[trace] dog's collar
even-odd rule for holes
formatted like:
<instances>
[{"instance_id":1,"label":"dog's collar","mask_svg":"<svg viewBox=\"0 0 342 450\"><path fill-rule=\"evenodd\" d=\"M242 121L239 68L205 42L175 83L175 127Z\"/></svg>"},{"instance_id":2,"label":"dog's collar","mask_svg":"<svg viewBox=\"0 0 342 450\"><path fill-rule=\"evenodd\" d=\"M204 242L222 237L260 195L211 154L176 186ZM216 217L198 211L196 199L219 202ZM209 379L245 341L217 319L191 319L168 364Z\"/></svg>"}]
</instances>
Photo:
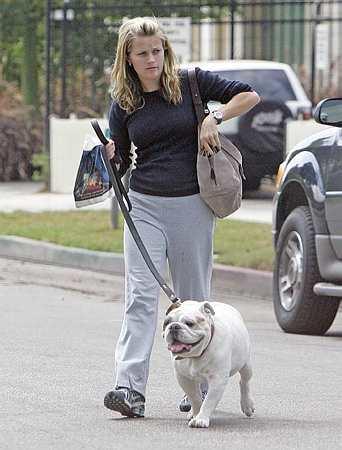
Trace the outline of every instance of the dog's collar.
<instances>
[{"instance_id":1,"label":"dog's collar","mask_svg":"<svg viewBox=\"0 0 342 450\"><path fill-rule=\"evenodd\" d=\"M201 354L198 356L192 357L194 358L198 358L202 357L204 353L205 353L211 342L213 338L214 332L214 325L215 324L211 323L211 334L210 339L207 345L203 350ZM175 360L179 360L186 359L186 358L179 356L178 355L175 359Z\"/></svg>"},{"instance_id":2,"label":"dog's collar","mask_svg":"<svg viewBox=\"0 0 342 450\"><path fill-rule=\"evenodd\" d=\"M197 357L202 357L204 353L205 353L211 342L213 338L214 332L214 325L215 324L211 323L211 336L209 341L207 345L200 355Z\"/></svg>"}]
</instances>

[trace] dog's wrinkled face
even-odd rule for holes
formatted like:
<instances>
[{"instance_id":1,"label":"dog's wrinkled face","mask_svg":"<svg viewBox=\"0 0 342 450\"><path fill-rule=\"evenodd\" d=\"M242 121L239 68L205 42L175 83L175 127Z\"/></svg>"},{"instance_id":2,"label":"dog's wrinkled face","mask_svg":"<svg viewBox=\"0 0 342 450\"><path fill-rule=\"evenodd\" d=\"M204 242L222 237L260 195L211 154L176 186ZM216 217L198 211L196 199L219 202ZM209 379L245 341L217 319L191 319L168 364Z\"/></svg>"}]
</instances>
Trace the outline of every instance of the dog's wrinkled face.
<instances>
[{"instance_id":1,"label":"dog's wrinkled face","mask_svg":"<svg viewBox=\"0 0 342 450\"><path fill-rule=\"evenodd\" d=\"M189 300L184 302L179 306L171 306L167 312L163 327L163 336L168 346L168 350L170 350L174 356L181 356L182 358L195 357L200 355L209 343L211 336L211 331L212 317L215 313L209 302L198 302Z\"/></svg>"}]
</instances>

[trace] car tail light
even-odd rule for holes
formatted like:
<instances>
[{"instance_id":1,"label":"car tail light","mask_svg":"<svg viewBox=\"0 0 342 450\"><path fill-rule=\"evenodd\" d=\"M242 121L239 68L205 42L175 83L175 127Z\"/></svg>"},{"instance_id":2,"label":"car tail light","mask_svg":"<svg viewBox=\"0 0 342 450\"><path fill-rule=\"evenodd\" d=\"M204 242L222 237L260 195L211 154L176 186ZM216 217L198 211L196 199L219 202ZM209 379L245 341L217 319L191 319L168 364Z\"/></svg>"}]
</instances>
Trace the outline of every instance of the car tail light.
<instances>
[{"instance_id":1,"label":"car tail light","mask_svg":"<svg viewBox=\"0 0 342 450\"><path fill-rule=\"evenodd\" d=\"M297 112L297 119L304 120L308 120L312 118L312 108L310 107L301 107L303 108L299 108Z\"/></svg>"}]
</instances>

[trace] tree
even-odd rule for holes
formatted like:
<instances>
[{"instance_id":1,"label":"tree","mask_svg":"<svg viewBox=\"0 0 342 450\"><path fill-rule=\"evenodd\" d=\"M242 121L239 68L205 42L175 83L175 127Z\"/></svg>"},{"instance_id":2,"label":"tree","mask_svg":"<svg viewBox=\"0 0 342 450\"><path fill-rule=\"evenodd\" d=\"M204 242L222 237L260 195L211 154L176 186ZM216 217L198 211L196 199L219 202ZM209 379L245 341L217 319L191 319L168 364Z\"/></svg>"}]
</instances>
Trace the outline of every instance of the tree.
<instances>
[{"instance_id":1,"label":"tree","mask_svg":"<svg viewBox=\"0 0 342 450\"><path fill-rule=\"evenodd\" d=\"M22 92L25 103L34 107L35 111L39 112L39 73L42 59L37 56L43 52L43 42L41 34L44 20L44 2L40 0L2 0L0 11L0 36L1 64L4 78L8 81L15 82L19 85Z\"/></svg>"}]
</instances>

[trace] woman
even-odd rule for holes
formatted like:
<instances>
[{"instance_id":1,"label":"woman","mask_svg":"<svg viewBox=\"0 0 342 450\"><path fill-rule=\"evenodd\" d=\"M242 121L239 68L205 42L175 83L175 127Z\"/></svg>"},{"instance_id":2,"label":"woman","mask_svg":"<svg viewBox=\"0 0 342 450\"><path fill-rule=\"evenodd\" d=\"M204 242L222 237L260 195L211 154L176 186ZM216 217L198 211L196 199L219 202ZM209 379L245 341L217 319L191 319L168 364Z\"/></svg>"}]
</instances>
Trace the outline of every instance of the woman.
<instances>
[{"instance_id":1,"label":"woman","mask_svg":"<svg viewBox=\"0 0 342 450\"><path fill-rule=\"evenodd\" d=\"M116 57L112 72L113 98L109 120L111 140L105 149L110 160L117 151L123 161L119 170L121 176L126 172L131 162L131 142L136 146L135 168L131 174L129 195L132 205L132 218L153 261L159 271L164 272L168 261L175 294L182 299L197 299L201 301L209 299L212 268L212 242L215 219L212 212L201 199L196 175L197 139L197 125L187 73L177 69L174 54L167 37L163 34L155 20L147 18L135 18L124 23L120 28ZM147 267L129 231L125 225L124 236L125 278L125 310L121 332L116 346L115 363L115 388L106 394L104 401L106 407L129 417L143 417L145 406L145 389L148 377L149 363L157 321L159 286ZM195 69L203 103L213 99L223 103L216 114L209 114L203 122L200 134L200 146L203 151L211 153L213 147L219 147L217 124L248 111L259 101L259 97L248 85L235 81L227 81L207 72ZM180 406L183 411L190 409L190 405L185 397Z\"/></svg>"}]
</instances>

